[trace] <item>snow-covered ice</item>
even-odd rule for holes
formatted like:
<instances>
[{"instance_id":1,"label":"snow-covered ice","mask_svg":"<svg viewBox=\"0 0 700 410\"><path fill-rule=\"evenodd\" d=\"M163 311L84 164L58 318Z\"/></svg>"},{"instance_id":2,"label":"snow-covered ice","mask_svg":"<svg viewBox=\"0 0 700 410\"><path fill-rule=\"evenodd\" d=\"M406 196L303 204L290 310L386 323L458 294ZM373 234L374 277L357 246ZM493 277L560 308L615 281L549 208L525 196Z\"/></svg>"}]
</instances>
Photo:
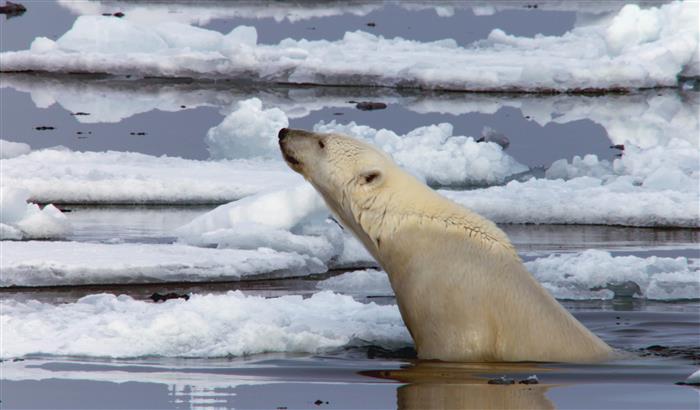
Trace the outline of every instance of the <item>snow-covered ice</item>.
<instances>
[{"instance_id":1,"label":"snow-covered ice","mask_svg":"<svg viewBox=\"0 0 700 410\"><path fill-rule=\"evenodd\" d=\"M347 272L340 275L334 276L317 283L319 289L329 290L346 294L381 295L393 295L393 289L392 289L386 272L374 269L362 270Z\"/></svg>"},{"instance_id":2,"label":"snow-covered ice","mask_svg":"<svg viewBox=\"0 0 700 410\"><path fill-rule=\"evenodd\" d=\"M623 155L612 162L599 160L595 155L557 161L544 173L548 179L531 179L523 182L512 181L505 185L470 191L440 191L446 196L497 222L508 223L545 223L696 227L700 226L700 211L698 204L700 185L700 154L697 147L682 139L673 139L665 146L659 146L643 149L627 144Z\"/></svg>"},{"instance_id":3,"label":"snow-covered ice","mask_svg":"<svg viewBox=\"0 0 700 410\"><path fill-rule=\"evenodd\" d=\"M26 190L2 186L0 190L0 239L4 240L37 239L55 239L67 236L71 231L71 226L66 217L60 210L51 204L45 206L41 208L36 204L27 202L30 195Z\"/></svg>"},{"instance_id":4,"label":"snow-covered ice","mask_svg":"<svg viewBox=\"0 0 700 410\"><path fill-rule=\"evenodd\" d=\"M220 248L249 249L264 247L286 252L291 252L318 257L322 261L332 267L338 267L374 264L372 257L357 244L357 240L342 230L336 222L329 220L329 211L322 199L310 184L305 183L286 188L262 193L220 206L198 217L174 231L181 242L199 246L215 246Z\"/></svg>"},{"instance_id":5,"label":"snow-covered ice","mask_svg":"<svg viewBox=\"0 0 700 410\"><path fill-rule=\"evenodd\" d=\"M212 20L237 18L250 19L272 19L277 22L288 21L292 23L307 20L345 15L366 16L373 12L381 10L390 5L399 7L410 11L431 10L439 17L452 17L457 10L470 10L477 16L487 16L510 10L527 11L522 2L507 0L474 0L466 2L444 1L432 1L428 2L411 0L401 1L340 0L328 1L313 0L301 2L234 2L223 0L211 0L204 2L177 1L177 8L159 1L97 0L86 2L70 0L58 0L59 4L78 15L99 15L103 13L113 13L115 9L122 10L126 15L122 18L143 23L156 23L164 21L172 21L200 25L208 25ZM594 2L587 0L539 0L537 10L576 12L578 20L590 17L598 17L602 14L617 13L624 4L606 1ZM666 3L662 0L645 0L641 6L656 6Z\"/></svg>"},{"instance_id":6,"label":"snow-covered ice","mask_svg":"<svg viewBox=\"0 0 700 410\"><path fill-rule=\"evenodd\" d=\"M286 39L277 44L257 44L255 29L241 26L226 34L181 23L148 23L98 16L80 16L69 31L56 41L43 37L37 38L29 50L0 54L3 71L86 72L168 77L248 78L263 81L334 85L343 84L462 90L520 90L524 91L641 88L678 85L678 75L698 75L698 4L692 1L677 2L646 9L632 4L625 5L614 18L605 18L576 27L561 36L517 37L495 28L486 39L469 47L460 47L451 39L423 43L401 38L388 39L361 31L347 32L340 41ZM368 53L387 57L376 61L366 58Z\"/></svg>"},{"instance_id":7,"label":"snow-covered ice","mask_svg":"<svg viewBox=\"0 0 700 410\"><path fill-rule=\"evenodd\" d=\"M0 303L0 322L3 328L3 336L0 342L0 356L6 358L33 354L116 357L162 356L177 357L219 357L231 355L237 356L267 352L322 352L362 341L380 345L409 345L411 340L395 305L385 306L360 303L347 296L324 291L305 299L300 296L286 296L269 299L257 296L247 296L237 291L219 295L192 295L188 301L173 300L158 304L135 300L130 297L99 294L87 296L74 303L56 305L34 301L21 302L3 299Z\"/></svg>"},{"instance_id":8,"label":"snow-covered ice","mask_svg":"<svg viewBox=\"0 0 700 410\"><path fill-rule=\"evenodd\" d=\"M378 130L352 122L348 124L342 124L332 121L328 123L320 122L313 129L318 132L351 135L377 146L392 156L398 164L433 185L450 186L501 184L510 175L521 173L528 169L503 151L499 145L494 143L477 143L473 137L454 135L452 124L445 123L417 128L402 136L386 129ZM205 140L213 159L225 158L230 159L255 157L272 158L281 158L276 131L288 126L288 120L284 112L276 108L264 110L258 97L239 102L236 109L224 119L221 124L210 129Z\"/></svg>"},{"instance_id":9,"label":"snow-covered ice","mask_svg":"<svg viewBox=\"0 0 700 410\"><path fill-rule=\"evenodd\" d=\"M664 257L613 256L610 252L590 249L582 252L557 254L535 259L525 263L527 268L553 296L559 299L589 300L594 299L610 299L614 297L635 297L653 300L667 300L696 299L700 298L700 260L681 257L674 258ZM370 269L344 273L317 283L317 288L356 295L393 295L386 272Z\"/></svg>"},{"instance_id":10,"label":"snow-covered ice","mask_svg":"<svg viewBox=\"0 0 700 410\"><path fill-rule=\"evenodd\" d=\"M211 158L220 159L224 158L231 159L259 157L279 158L280 154L277 139L277 134L280 129L288 127L290 122L284 112L278 108L262 109L262 102L258 97L238 102L236 109L223 120L221 124L210 129L205 139Z\"/></svg>"},{"instance_id":11,"label":"snow-covered ice","mask_svg":"<svg viewBox=\"0 0 700 410\"><path fill-rule=\"evenodd\" d=\"M122 10L125 14L124 18L146 24L167 21L203 25L209 24L212 20L241 18L246 19L272 19L279 23L283 21L296 22L317 18L324 18L348 14L358 16L364 16L382 7L381 3L374 1L305 1L300 3L296 2L234 2L223 0L209 0L205 2L177 2L177 7L157 1L134 2L130 1L101 1L79 2L71 0L58 0L59 4L76 14L83 15L98 15L104 13L113 13L114 9Z\"/></svg>"},{"instance_id":12,"label":"snow-covered ice","mask_svg":"<svg viewBox=\"0 0 700 410\"><path fill-rule=\"evenodd\" d=\"M652 256L645 258L634 256L612 256L609 252L592 249L579 253L552 255L525 263L527 267L551 294L560 299L609 299L615 296L635 296L655 300L700 299L700 260L681 257L674 258Z\"/></svg>"},{"instance_id":13,"label":"snow-covered ice","mask_svg":"<svg viewBox=\"0 0 700 410\"><path fill-rule=\"evenodd\" d=\"M29 241L25 242L1 241L2 257L0 261L0 286L35 286L176 282L199 282L288 277L325 272L326 266L316 257L289 252L280 252L265 248L244 250L236 249L214 249L172 244L118 243L114 244L58 241L46 242Z\"/></svg>"},{"instance_id":14,"label":"snow-covered ice","mask_svg":"<svg viewBox=\"0 0 700 410\"><path fill-rule=\"evenodd\" d=\"M525 182L510 181L507 185L468 191L439 191L444 195L453 200L496 222L503 223L572 224L589 224L660 227L700 227L700 218L697 203L697 190L692 187L686 191L652 190L637 186L632 178L620 178L614 183L606 185L598 178L584 176L566 181L562 180L531 179Z\"/></svg>"},{"instance_id":15,"label":"snow-covered ice","mask_svg":"<svg viewBox=\"0 0 700 410\"><path fill-rule=\"evenodd\" d=\"M473 137L454 135L452 124L445 123L417 128L404 135L398 135L394 132L386 129L378 130L352 122L347 124L340 124L335 121L327 123L322 122L315 125L314 130L318 132L337 133L354 136L369 142L391 155L398 164L412 173L426 180L427 184L442 186L488 185L503 183L509 176L527 171L527 167L519 163L504 151L498 144L491 142L478 143Z\"/></svg>"},{"instance_id":16,"label":"snow-covered ice","mask_svg":"<svg viewBox=\"0 0 700 410\"><path fill-rule=\"evenodd\" d=\"M25 189L30 192L31 200L42 203L133 204L159 203L176 204L224 203L266 190L288 186L303 180L280 161L246 160L218 161L202 161L163 156L158 157L138 153L109 151L103 152L81 152L58 148L33 151L25 155L0 161L0 172L2 176L2 185Z\"/></svg>"},{"instance_id":17,"label":"snow-covered ice","mask_svg":"<svg viewBox=\"0 0 700 410\"><path fill-rule=\"evenodd\" d=\"M19 143L0 139L0 159L6 159L11 158L29 153L31 151L31 147L27 144L23 143Z\"/></svg>"}]
</instances>

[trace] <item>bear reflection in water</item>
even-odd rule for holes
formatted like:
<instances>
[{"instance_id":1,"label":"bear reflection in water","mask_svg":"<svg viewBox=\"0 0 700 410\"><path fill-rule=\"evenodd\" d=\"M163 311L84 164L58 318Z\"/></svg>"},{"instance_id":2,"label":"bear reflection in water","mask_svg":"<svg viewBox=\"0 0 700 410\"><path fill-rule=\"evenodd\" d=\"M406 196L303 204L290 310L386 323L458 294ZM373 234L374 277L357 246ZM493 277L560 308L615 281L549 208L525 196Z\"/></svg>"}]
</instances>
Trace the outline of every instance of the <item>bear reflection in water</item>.
<instances>
[{"instance_id":1,"label":"bear reflection in water","mask_svg":"<svg viewBox=\"0 0 700 410\"><path fill-rule=\"evenodd\" d=\"M545 396L550 386L525 384L499 385L488 384L488 374L517 374L516 379L527 379L528 375L545 371L546 369L526 364L467 364L423 361L419 361L405 368L394 371L383 370L362 372L363 375L408 383L397 390L397 409L503 409L512 408L535 409L555 409L554 404Z\"/></svg>"}]
</instances>

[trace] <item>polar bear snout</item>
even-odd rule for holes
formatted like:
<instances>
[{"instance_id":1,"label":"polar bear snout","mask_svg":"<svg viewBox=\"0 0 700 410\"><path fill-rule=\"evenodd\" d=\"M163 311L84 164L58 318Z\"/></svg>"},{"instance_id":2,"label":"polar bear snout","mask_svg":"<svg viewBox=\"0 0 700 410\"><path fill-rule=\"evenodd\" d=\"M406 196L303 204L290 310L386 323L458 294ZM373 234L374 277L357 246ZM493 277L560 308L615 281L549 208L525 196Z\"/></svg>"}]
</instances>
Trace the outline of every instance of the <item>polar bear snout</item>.
<instances>
[{"instance_id":1,"label":"polar bear snout","mask_svg":"<svg viewBox=\"0 0 700 410\"><path fill-rule=\"evenodd\" d=\"M286 128L282 128L278 133L278 138L281 152L285 160L291 168L297 172L301 172L301 168L304 162L303 159L309 156L309 147L313 147L315 143L313 140L317 139L314 134L306 131Z\"/></svg>"}]
</instances>

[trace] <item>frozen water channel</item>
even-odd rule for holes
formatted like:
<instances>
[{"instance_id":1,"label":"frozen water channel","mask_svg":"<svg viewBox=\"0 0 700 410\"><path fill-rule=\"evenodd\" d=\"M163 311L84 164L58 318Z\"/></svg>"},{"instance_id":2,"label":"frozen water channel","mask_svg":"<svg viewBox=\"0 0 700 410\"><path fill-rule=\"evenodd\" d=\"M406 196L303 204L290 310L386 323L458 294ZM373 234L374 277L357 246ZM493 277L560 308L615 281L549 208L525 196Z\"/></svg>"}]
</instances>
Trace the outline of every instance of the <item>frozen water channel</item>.
<instances>
[{"instance_id":1,"label":"frozen water channel","mask_svg":"<svg viewBox=\"0 0 700 410\"><path fill-rule=\"evenodd\" d=\"M639 6L615 2L434 2L347 2L319 3L64 1L29 3L27 13L1 22L0 184L2 188L0 227L0 397L7 408L602 408L695 409L700 403L696 387L677 385L700 366L700 132L697 54L697 4L693 2L640 2ZM508 234L531 273L581 322L625 355L621 360L596 365L443 363L418 361L385 275L357 241L332 219L319 197L281 162L275 136L282 126L352 134L384 149L403 167L450 198L494 220ZM392 56L393 65L377 76L378 53ZM487 381L504 375L517 381L513 386L491 385ZM368 63L345 71L346 59L359 56ZM185 297L156 303L152 295L172 293ZM439 71L465 62L474 61L473 69ZM435 56L447 53L455 60L433 66ZM516 384L533 374L540 380L536 385ZM520 60L522 73L502 64ZM549 61L552 69L538 69L539 61ZM317 65L336 56L335 65Z\"/></svg>"}]
</instances>

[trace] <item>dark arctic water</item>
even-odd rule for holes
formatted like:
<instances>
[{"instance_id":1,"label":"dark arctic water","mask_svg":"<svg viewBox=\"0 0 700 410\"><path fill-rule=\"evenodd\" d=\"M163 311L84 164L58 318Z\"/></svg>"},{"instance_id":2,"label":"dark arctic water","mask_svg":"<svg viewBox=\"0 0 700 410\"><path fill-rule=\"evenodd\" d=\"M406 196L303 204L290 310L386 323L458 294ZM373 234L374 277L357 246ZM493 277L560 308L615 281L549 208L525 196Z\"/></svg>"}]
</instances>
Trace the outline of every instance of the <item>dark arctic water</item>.
<instances>
[{"instance_id":1,"label":"dark arctic water","mask_svg":"<svg viewBox=\"0 0 700 410\"><path fill-rule=\"evenodd\" d=\"M258 355L250 357L201 359L147 358L120 360L72 357L33 357L0 363L0 399L2 408L477 408L543 408L696 409L700 404L697 388L675 385L700 366L700 303L694 301L660 302L631 300L564 302L565 307L607 342L629 354L624 360L596 365L531 364L464 364L415 361L411 351L387 351L368 345L316 355ZM485 125L495 128L510 137L509 153L527 166L546 166L558 159L592 153L609 160L615 157L609 134L613 128L634 123L636 108L648 108L655 96L683 104L698 97L673 90L656 90L624 96L536 96L421 93L374 89L308 88L211 83L130 80L126 78L3 74L0 78L0 139L29 143L34 149L62 145L74 150L118 150L207 160L206 130L219 124L238 101L257 96L266 107L283 106L292 127L310 128L319 121L355 122L403 134L417 127L442 122L453 123L456 134L478 136ZM503 2L491 13L458 3L451 10L390 5L331 3L334 15L291 20L256 16L279 16L261 5L279 6L279 2L206 3L174 2L149 5L159 17L214 12L200 24L224 32L242 23L257 27L261 43L274 43L286 37L333 40L356 29L426 41L452 37L462 45L483 38L495 27L517 35L562 34L577 22L599 17L622 6L623 2L583 2L580 10L561 2L542 5L535 10L530 3ZM700 231L684 229L652 229L598 226L503 225L526 260L528 255L601 248L617 255L700 257ZM72 207L67 214L75 229L70 240L88 242L172 243L172 230L211 208L203 207ZM268 297L290 294L312 295L319 277L282 280L217 284L191 284L23 289L3 289L1 297L57 303L71 302L87 294L106 292L146 299L153 292L217 293L233 289ZM0 21L0 50L25 49L37 35L57 38L71 26L78 12L138 12L138 2L74 2L28 1L26 15ZM488 379L505 375L520 380L535 373L542 384L503 386L485 384ZM350 101L386 101L388 109L368 112L356 110ZM316 2L291 6L287 13L323 9ZM395 303L391 297L373 298L369 294L356 297L380 303ZM579 110L585 113L571 120L555 121L559 116ZM543 123L532 116L544 111L553 119ZM35 131L38 125L55 126L53 131ZM247 11L233 15L231 9Z\"/></svg>"}]
</instances>

